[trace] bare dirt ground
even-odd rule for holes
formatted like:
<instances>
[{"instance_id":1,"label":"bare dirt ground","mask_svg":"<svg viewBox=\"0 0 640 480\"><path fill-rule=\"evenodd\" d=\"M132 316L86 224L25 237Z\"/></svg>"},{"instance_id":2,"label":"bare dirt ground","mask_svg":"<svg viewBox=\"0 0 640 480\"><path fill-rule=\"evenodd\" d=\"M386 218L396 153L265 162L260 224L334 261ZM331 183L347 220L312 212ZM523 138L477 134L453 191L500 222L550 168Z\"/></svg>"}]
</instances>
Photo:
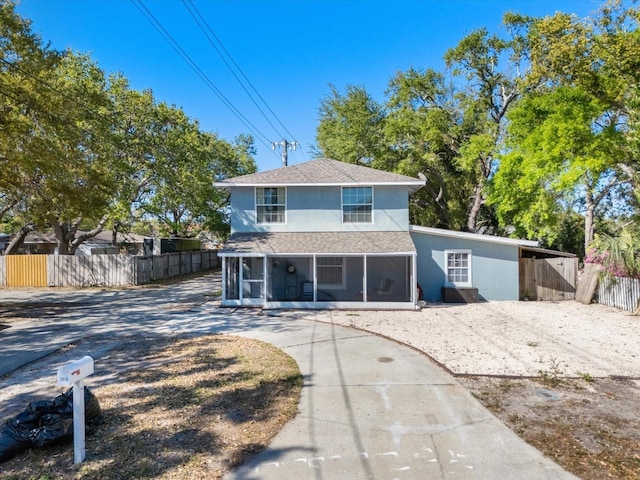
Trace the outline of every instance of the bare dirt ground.
<instances>
[{"instance_id":1,"label":"bare dirt ground","mask_svg":"<svg viewBox=\"0 0 640 480\"><path fill-rule=\"evenodd\" d=\"M266 447L271 439L296 412L302 381L296 362L281 351L266 343L234 336L210 335L196 337L122 336L115 342L112 335L100 335L86 338L2 378L3 386L0 399L25 400L30 397L50 399L67 388L51 386L51 364L63 364L88 350L100 353L100 370L85 382L98 399L103 414L101 423L90 430L86 440L87 460L80 464L73 464L73 447L69 442L42 449L32 449L0 464L0 478L9 480L100 479L126 478L197 479L219 479L232 468ZM34 380L42 371L50 374Z\"/></svg>"},{"instance_id":2,"label":"bare dirt ground","mask_svg":"<svg viewBox=\"0 0 640 480\"><path fill-rule=\"evenodd\" d=\"M418 312L323 312L317 314L316 319L371 331L406 344L424 352L456 376L460 383L516 433L568 470L585 480L616 479L640 479L640 318L623 311L596 304L586 306L576 302L498 302L464 305L431 305Z\"/></svg>"}]
</instances>

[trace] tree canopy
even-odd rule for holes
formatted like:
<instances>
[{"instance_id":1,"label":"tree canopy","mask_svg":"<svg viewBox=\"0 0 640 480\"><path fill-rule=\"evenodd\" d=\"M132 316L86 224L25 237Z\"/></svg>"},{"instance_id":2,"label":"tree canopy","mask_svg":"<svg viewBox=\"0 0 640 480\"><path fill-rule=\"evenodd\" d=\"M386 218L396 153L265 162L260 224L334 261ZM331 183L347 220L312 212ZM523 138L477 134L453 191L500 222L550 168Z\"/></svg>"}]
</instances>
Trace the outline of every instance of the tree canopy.
<instances>
[{"instance_id":1,"label":"tree canopy","mask_svg":"<svg viewBox=\"0 0 640 480\"><path fill-rule=\"evenodd\" d=\"M56 236L59 254L72 254L82 242L96 235L108 225L116 231L132 228L133 224L144 220L155 223L160 233L192 237L205 230L220 236L226 235L228 229L224 218L228 197L213 187L213 183L226 177L255 171L253 140L247 136L238 136L238 143L231 143L201 129L197 121L190 118L179 108L156 100L151 91L135 92L121 74L107 74L87 55L69 51L56 51L31 32L29 22L18 15L12 2L1 2L0 7L0 165L5 173L0 178L0 219L12 232L19 231L18 240L32 229L52 229Z\"/></svg>"},{"instance_id":2,"label":"tree canopy","mask_svg":"<svg viewBox=\"0 0 640 480\"><path fill-rule=\"evenodd\" d=\"M566 249L583 254L598 228L618 219L623 223L637 215L640 198L640 100L638 82L640 78L640 9L613 0L585 19L560 12L542 19L508 12L503 19L503 30L497 34L482 28L472 32L445 53L445 70L413 68L393 74L381 103L362 87L347 86L345 95L332 85L331 94L321 102L317 141L320 151L337 159L425 178L428 185L412 196L410 219L417 224L477 232L509 234L540 241L543 246ZM574 231L577 219L582 218L581 234Z\"/></svg>"}]
</instances>

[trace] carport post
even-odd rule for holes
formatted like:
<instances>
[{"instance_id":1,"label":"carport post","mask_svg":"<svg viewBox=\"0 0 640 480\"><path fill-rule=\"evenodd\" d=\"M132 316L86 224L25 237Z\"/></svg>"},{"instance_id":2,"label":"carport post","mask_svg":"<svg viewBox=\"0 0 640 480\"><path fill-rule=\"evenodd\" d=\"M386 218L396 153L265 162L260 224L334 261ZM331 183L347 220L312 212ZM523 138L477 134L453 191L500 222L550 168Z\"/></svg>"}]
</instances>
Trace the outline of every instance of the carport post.
<instances>
[{"instance_id":1,"label":"carport post","mask_svg":"<svg viewBox=\"0 0 640 480\"><path fill-rule=\"evenodd\" d=\"M85 415L84 392L84 383L83 379L94 372L94 364L93 360L89 355L59 368L57 372L58 385L73 385L73 416L74 432L73 436L74 440L74 464L83 462L86 458L85 443Z\"/></svg>"}]
</instances>

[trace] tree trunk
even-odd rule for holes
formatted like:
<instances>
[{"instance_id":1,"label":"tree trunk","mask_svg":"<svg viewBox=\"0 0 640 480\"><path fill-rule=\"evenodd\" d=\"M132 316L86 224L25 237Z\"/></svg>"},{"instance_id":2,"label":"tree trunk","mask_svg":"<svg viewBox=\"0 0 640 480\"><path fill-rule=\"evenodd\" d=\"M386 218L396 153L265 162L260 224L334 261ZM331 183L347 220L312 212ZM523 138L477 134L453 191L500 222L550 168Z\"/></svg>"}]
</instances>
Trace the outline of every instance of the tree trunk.
<instances>
[{"instance_id":1,"label":"tree trunk","mask_svg":"<svg viewBox=\"0 0 640 480\"><path fill-rule=\"evenodd\" d=\"M467 219L467 228L469 232L476 232L477 218L481 208L484 201L483 196L482 198L483 185L479 184L475 186L471 207Z\"/></svg>"},{"instance_id":2,"label":"tree trunk","mask_svg":"<svg viewBox=\"0 0 640 480\"><path fill-rule=\"evenodd\" d=\"M589 244L593 241L594 237L594 213L596 205L588 201L587 202L587 207L585 213L584 229L585 241L585 252L587 252Z\"/></svg>"},{"instance_id":3,"label":"tree trunk","mask_svg":"<svg viewBox=\"0 0 640 480\"><path fill-rule=\"evenodd\" d=\"M3 217L19 202L16 200L9 202L7 205L0 209L0 221L2 221Z\"/></svg>"},{"instance_id":4,"label":"tree trunk","mask_svg":"<svg viewBox=\"0 0 640 480\"><path fill-rule=\"evenodd\" d=\"M107 222L108 218L106 214L99 222L97 226L92 230L81 235L76 238L72 238L71 241L69 251L71 255L74 255L78 247L85 241L90 238L92 238L99 234L104 228Z\"/></svg>"},{"instance_id":5,"label":"tree trunk","mask_svg":"<svg viewBox=\"0 0 640 480\"><path fill-rule=\"evenodd\" d=\"M10 242L5 251L4 255L14 255L19 249L22 246L27 235L35 229L34 225L30 223L21 228L20 230L14 237Z\"/></svg>"},{"instance_id":6,"label":"tree trunk","mask_svg":"<svg viewBox=\"0 0 640 480\"><path fill-rule=\"evenodd\" d=\"M57 255L70 255L70 242L75 236L79 222L75 222L74 224L69 224L69 222L59 222L58 218L50 217L49 222L53 229L55 234L58 247Z\"/></svg>"}]
</instances>

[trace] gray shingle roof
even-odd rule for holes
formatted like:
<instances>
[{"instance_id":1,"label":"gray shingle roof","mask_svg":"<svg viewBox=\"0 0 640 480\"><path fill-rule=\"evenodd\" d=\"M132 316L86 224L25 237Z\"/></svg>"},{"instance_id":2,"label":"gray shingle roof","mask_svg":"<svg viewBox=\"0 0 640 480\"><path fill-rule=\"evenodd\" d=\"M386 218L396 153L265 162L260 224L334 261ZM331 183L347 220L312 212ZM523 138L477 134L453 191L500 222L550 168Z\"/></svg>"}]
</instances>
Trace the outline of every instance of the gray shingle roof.
<instances>
[{"instance_id":1,"label":"gray shingle roof","mask_svg":"<svg viewBox=\"0 0 640 480\"><path fill-rule=\"evenodd\" d=\"M221 250L222 254L314 254L357 254L370 253L374 254L393 253L412 253L416 251L414 244L409 233L401 231L385 232L273 232L239 233L232 234Z\"/></svg>"},{"instance_id":2,"label":"gray shingle roof","mask_svg":"<svg viewBox=\"0 0 640 480\"><path fill-rule=\"evenodd\" d=\"M331 185L409 185L412 191L416 190L426 183L422 180L389 172L325 158L321 158L312 161L257 173L231 178L215 184L219 187L244 186L258 186L262 185L275 186Z\"/></svg>"}]
</instances>

